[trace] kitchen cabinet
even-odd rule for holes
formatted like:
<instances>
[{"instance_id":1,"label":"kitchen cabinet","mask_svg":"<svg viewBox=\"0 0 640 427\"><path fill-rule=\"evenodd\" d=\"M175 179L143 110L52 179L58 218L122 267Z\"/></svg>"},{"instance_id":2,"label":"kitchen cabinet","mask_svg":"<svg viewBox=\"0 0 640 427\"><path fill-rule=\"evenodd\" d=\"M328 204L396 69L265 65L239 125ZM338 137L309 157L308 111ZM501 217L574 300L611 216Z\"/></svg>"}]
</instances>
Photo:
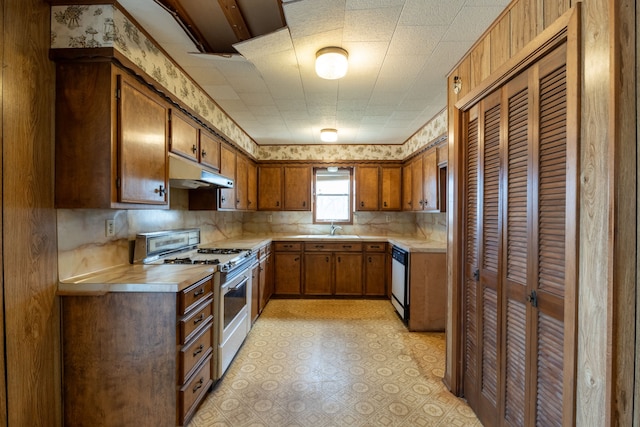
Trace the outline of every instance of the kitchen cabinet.
<instances>
[{"instance_id":1,"label":"kitchen cabinet","mask_svg":"<svg viewBox=\"0 0 640 427\"><path fill-rule=\"evenodd\" d=\"M386 264L386 243L382 242L365 244L364 261L364 296L384 296L387 294L386 285L386 275L387 271Z\"/></svg>"},{"instance_id":2,"label":"kitchen cabinet","mask_svg":"<svg viewBox=\"0 0 640 427\"><path fill-rule=\"evenodd\" d=\"M250 314L251 324L253 324L257 319L260 313L260 265L258 260L251 268L251 306Z\"/></svg>"},{"instance_id":3,"label":"kitchen cabinet","mask_svg":"<svg viewBox=\"0 0 640 427\"><path fill-rule=\"evenodd\" d=\"M303 291L304 295L332 295L333 291L333 254L329 252L308 252L305 248L304 259L304 278Z\"/></svg>"},{"instance_id":4,"label":"kitchen cabinet","mask_svg":"<svg viewBox=\"0 0 640 427\"><path fill-rule=\"evenodd\" d=\"M220 170L220 141L216 137L206 130L201 129L199 134L200 136L200 163L216 170Z\"/></svg>"},{"instance_id":5,"label":"kitchen cabinet","mask_svg":"<svg viewBox=\"0 0 640 427\"><path fill-rule=\"evenodd\" d=\"M303 292L304 296L323 295L362 295L362 243L344 242L304 242L304 273Z\"/></svg>"},{"instance_id":6,"label":"kitchen cabinet","mask_svg":"<svg viewBox=\"0 0 640 427\"><path fill-rule=\"evenodd\" d=\"M256 163L252 160L248 160L248 169L247 176L248 174L247 191L247 210L252 211L256 211L257 209L258 192L257 185L257 167Z\"/></svg>"},{"instance_id":7,"label":"kitchen cabinet","mask_svg":"<svg viewBox=\"0 0 640 427\"><path fill-rule=\"evenodd\" d=\"M302 290L301 286L302 270L301 272L302 260L302 243L280 242L274 242L275 255L274 264L274 283L275 287L274 292L277 295L299 296Z\"/></svg>"},{"instance_id":8,"label":"kitchen cabinet","mask_svg":"<svg viewBox=\"0 0 640 427\"><path fill-rule=\"evenodd\" d=\"M247 210L249 205L248 188L248 176L249 160L243 155L239 153L236 156L236 178L234 183L236 200L235 201L235 210Z\"/></svg>"},{"instance_id":9,"label":"kitchen cabinet","mask_svg":"<svg viewBox=\"0 0 640 427\"><path fill-rule=\"evenodd\" d=\"M114 292L101 295L61 297L64 425L120 426L141 424L159 426L187 424L213 383L215 360L213 349L213 279L207 276L180 292Z\"/></svg>"},{"instance_id":10,"label":"kitchen cabinet","mask_svg":"<svg viewBox=\"0 0 640 427\"><path fill-rule=\"evenodd\" d=\"M234 188L221 188L218 208L221 210L234 210L236 207L236 152L226 144L221 144L220 149L220 174L234 181Z\"/></svg>"},{"instance_id":11,"label":"kitchen cabinet","mask_svg":"<svg viewBox=\"0 0 640 427\"><path fill-rule=\"evenodd\" d=\"M437 162L437 151L435 148L427 151L423 156L422 164L423 168L422 178L423 187L421 205L423 211L435 212L439 210L439 199L438 194L439 182L439 178Z\"/></svg>"},{"instance_id":12,"label":"kitchen cabinet","mask_svg":"<svg viewBox=\"0 0 640 427\"><path fill-rule=\"evenodd\" d=\"M283 174L282 167L278 166L265 166L261 165L258 169L258 189L259 193L258 202L258 210L267 210L269 211L282 209L282 176Z\"/></svg>"},{"instance_id":13,"label":"kitchen cabinet","mask_svg":"<svg viewBox=\"0 0 640 427\"><path fill-rule=\"evenodd\" d=\"M61 62L56 65L55 182L55 207L60 208L168 208L167 186L168 178L167 160L169 107L155 92L124 70L108 62Z\"/></svg>"},{"instance_id":14,"label":"kitchen cabinet","mask_svg":"<svg viewBox=\"0 0 640 427\"><path fill-rule=\"evenodd\" d=\"M409 163L402 166L402 211L413 211L412 180L412 165Z\"/></svg>"},{"instance_id":15,"label":"kitchen cabinet","mask_svg":"<svg viewBox=\"0 0 640 427\"><path fill-rule=\"evenodd\" d=\"M261 248L259 252L259 281L260 291L259 312L261 313L274 292L273 285L273 256L271 250L271 243Z\"/></svg>"},{"instance_id":16,"label":"kitchen cabinet","mask_svg":"<svg viewBox=\"0 0 640 427\"><path fill-rule=\"evenodd\" d=\"M383 166L380 168L381 174L380 202L381 200L380 210L385 211L400 211L402 208L402 170L401 166Z\"/></svg>"},{"instance_id":17,"label":"kitchen cabinet","mask_svg":"<svg viewBox=\"0 0 640 427\"><path fill-rule=\"evenodd\" d=\"M310 200L311 196L311 168L308 166L284 166L284 211L311 211L311 206Z\"/></svg>"},{"instance_id":18,"label":"kitchen cabinet","mask_svg":"<svg viewBox=\"0 0 640 427\"><path fill-rule=\"evenodd\" d=\"M355 171L356 189L356 193L355 198L357 211L377 211L379 208L379 170L378 166L357 166Z\"/></svg>"},{"instance_id":19,"label":"kitchen cabinet","mask_svg":"<svg viewBox=\"0 0 640 427\"><path fill-rule=\"evenodd\" d=\"M172 153L180 155L188 159L199 162L199 149L200 145L199 136L199 129L197 125L183 114L172 108L170 115L170 143L169 148Z\"/></svg>"},{"instance_id":20,"label":"kitchen cabinet","mask_svg":"<svg viewBox=\"0 0 640 427\"><path fill-rule=\"evenodd\" d=\"M292 166L260 165L258 172L258 187L259 191L258 210L277 211L277 210L294 211L307 211L311 210L311 178L312 172L310 166Z\"/></svg>"},{"instance_id":21,"label":"kitchen cabinet","mask_svg":"<svg viewBox=\"0 0 640 427\"><path fill-rule=\"evenodd\" d=\"M440 167L438 161L438 147L430 147L426 152L415 157L404 167L404 171L408 173L410 169L411 177L403 178L405 185L410 186L411 190L410 193L406 186L403 190L403 210L407 210L427 212L444 212L446 204L443 202L446 198L446 166Z\"/></svg>"},{"instance_id":22,"label":"kitchen cabinet","mask_svg":"<svg viewBox=\"0 0 640 427\"><path fill-rule=\"evenodd\" d=\"M363 294L362 269L362 257L361 248L358 248L358 253L344 252L338 252L334 254L335 276L335 295L354 296L360 296Z\"/></svg>"},{"instance_id":23,"label":"kitchen cabinet","mask_svg":"<svg viewBox=\"0 0 640 427\"><path fill-rule=\"evenodd\" d=\"M402 196L402 170L401 166L379 166L360 166L356 167L356 184L355 207L357 211L396 211L401 210Z\"/></svg>"},{"instance_id":24,"label":"kitchen cabinet","mask_svg":"<svg viewBox=\"0 0 640 427\"><path fill-rule=\"evenodd\" d=\"M445 326L447 297L446 253L426 253L412 252L409 257L409 291L410 299L408 328L412 331L444 331Z\"/></svg>"}]
</instances>

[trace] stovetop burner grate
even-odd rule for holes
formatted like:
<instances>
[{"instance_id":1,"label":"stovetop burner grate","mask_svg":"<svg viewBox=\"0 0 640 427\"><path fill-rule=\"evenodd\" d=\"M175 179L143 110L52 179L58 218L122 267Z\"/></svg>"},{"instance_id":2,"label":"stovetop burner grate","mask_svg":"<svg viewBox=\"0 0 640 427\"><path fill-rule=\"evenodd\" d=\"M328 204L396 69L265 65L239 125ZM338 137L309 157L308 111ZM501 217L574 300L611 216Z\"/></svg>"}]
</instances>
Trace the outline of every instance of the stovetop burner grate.
<instances>
[{"instance_id":1,"label":"stovetop burner grate","mask_svg":"<svg viewBox=\"0 0 640 427\"><path fill-rule=\"evenodd\" d=\"M245 249L227 248L200 248L196 251L201 254L220 254L225 255L238 254L244 251L245 251Z\"/></svg>"},{"instance_id":2,"label":"stovetop burner grate","mask_svg":"<svg viewBox=\"0 0 640 427\"><path fill-rule=\"evenodd\" d=\"M212 265L216 265L221 262L217 259L198 259L194 260L190 258L171 258L169 259L164 259L164 264L193 264Z\"/></svg>"}]
</instances>

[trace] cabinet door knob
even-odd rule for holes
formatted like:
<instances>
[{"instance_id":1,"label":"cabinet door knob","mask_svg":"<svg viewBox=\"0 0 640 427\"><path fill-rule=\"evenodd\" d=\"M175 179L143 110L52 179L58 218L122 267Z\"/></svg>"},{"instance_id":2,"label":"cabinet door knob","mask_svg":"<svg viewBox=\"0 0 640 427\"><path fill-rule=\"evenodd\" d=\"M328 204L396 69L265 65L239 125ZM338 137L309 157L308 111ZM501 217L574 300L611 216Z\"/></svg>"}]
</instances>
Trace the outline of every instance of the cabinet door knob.
<instances>
[{"instance_id":1,"label":"cabinet door knob","mask_svg":"<svg viewBox=\"0 0 640 427\"><path fill-rule=\"evenodd\" d=\"M194 143L192 146L192 151L194 154L197 153L197 147Z\"/></svg>"},{"instance_id":2,"label":"cabinet door knob","mask_svg":"<svg viewBox=\"0 0 640 427\"><path fill-rule=\"evenodd\" d=\"M302 204L303 207L306 207L306 201L303 201Z\"/></svg>"},{"instance_id":3,"label":"cabinet door knob","mask_svg":"<svg viewBox=\"0 0 640 427\"><path fill-rule=\"evenodd\" d=\"M227 199L223 196L221 196L221 201L223 204L226 200Z\"/></svg>"},{"instance_id":4,"label":"cabinet door knob","mask_svg":"<svg viewBox=\"0 0 640 427\"><path fill-rule=\"evenodd\" d=\"M203 149L201 152L201 157L206 157L206 150Z\"/></svg>"},{"instance_id":5,"label":"cabinet door knob","mask_svg":"<svg viewBox=\"0 0 640 427\"><path fill-rule=\"evenodd\" d=\"M325 261L328 263L329 261L329 257L327 256Z\"/></svg>"},{"instance_id":6,"label":"cabinet door knob","mask_svg":"<svg viewBox=\"0 0 640 427\"><path fill-rule=\"evenodd\" d=\"M280 206L280 202L278 201L276 201L276 206L279 207Z\"/></svg>"},{"instance_id":7,"label":"cabinet door knob","mask_svg":"<svg viewBox=\"0 0 640 427\"><path fill-rule=\"evenodd\" d=\"M360 206L363 207L365 206L364 202L362 201L361 200Z\"/></svg>"},{"instance_id":8,"label":"cabinet door knob","mask_svg":"<svg viewBox=\"0 0 640 427\"><path fill-rule=\"evenodd\" d=\"M387 203L385 200L383 203L384 207L387 207Z\"/></svg>"}]
</instances>

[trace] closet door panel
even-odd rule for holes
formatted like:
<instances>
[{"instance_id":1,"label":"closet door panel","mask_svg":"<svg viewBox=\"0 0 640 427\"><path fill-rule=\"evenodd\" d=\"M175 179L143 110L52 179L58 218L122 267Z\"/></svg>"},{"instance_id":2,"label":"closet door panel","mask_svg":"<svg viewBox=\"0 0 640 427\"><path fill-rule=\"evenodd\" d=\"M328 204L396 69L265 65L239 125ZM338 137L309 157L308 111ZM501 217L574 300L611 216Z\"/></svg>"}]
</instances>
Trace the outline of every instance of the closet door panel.
<instances>
[{"instance_id":1,"label":"closet door panel","mask_svg":"<svg viewBox=\"0 0 640 427\"><path fill-rule=\"evenodd\" d=\"M530 174L529 161L531 152L529 123L530 119L530 101L528 85L528 73L523 73L505 86L503 94L504 121L506 146L504 147L506 179L504 187L506 193L503 214L506 219L506 238L503 253L504 264L503 279L505 286L506 309L504 325L504 341L505 345L503 381L504 387L504 415L505 425L522 426L526 417L527 387L526 379L527 367L527 311L526 298L529 269L530 220L528 212L531 205L530 194Z\"/></svg>"},{"instance_id":2,"label":"closet door panel","mask_svg":"<svg viewBox=\"0 0 640 427\"><path fill-rule=\"evenodd\" d=\"M479 153L478 148L479 140L478 107L476 106L466 113L465 147L464 151L466 161L464 182L465 202L464 209L465 263L463 297L465 307L464 328L464 389L467 400L473 403L477 402L478 376L478 364L479 358L478 349L480 338L478 334L478 317L477 284L479 279L478 238L479 227L478 220L478 203Z\"/></svg>"},{"instance_id":3,"label":"closet door panel","mask_svg":"<svg viewBox=\"0 0 640 427\"><path fill-rule=\"evenodd\" d=\"M564 302L567 264L566 253L568 227L575 227L576 213L572 211L572 219L567 219L567 98L565 57L566 50L562 47L543 59L534 69L539 94L537 111L538 115L537 190L537 219L534 232L537 237L536 263L535 302L531 304L537 309L533 330L537 359L534 369L536 379L535 388L535 424L548 426L561 425L563 420Z\"/></svg>"},{"instance_id":4,"label":"closet door panel","mask_svg":"<svg viewBox=\"0 0 640 427\"><path fill-rule=\"evenodd\" d=\"M500 120L501 115L500 92L496 92L482 101L480 113L481 175L481 198L480 263L479 322L481 339L480 346L480 394L481 420L497 419L498 381L500 365L499 354L500 307L499 284L501 232L500 197Z\"/></svg>"}]
</instances>

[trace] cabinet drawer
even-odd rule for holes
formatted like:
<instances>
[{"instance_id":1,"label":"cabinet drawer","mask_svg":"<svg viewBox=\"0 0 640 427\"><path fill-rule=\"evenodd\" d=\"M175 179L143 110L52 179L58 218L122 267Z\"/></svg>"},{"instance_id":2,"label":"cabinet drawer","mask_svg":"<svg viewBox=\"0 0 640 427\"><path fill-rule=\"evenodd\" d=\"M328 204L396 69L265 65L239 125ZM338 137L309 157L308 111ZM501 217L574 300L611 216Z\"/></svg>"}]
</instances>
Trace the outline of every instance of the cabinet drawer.
<instances>
[{"instance_id":1,"label":"cabinet drawer","mask_svg":"<svg viewBox=\"0 0 640 427\"><path fill-rule=\"evenodd\" d=\"M178 380L180 384L183 384L192 374L199 362L210 355L213 350L213 335L212 322L209 322L207 326L196 335L193 340L182 348L178 353L178 363L179 369Z\"/></svg>"},{"instance_id":2,"label":"cabinet drawer","mask_svg":"<svg viewBox=\"0 0 640 427\"><path fill-rule=\"evenodd\" d=\"M368 252L384 252L386 249L386 243L382 242L377 242L379 243L366 243L365 246L365 250Z\"/></svg>"},{"instance_id":3,"label":"cabinet drawer","mask_svg":"<svg viewBox=\"0 0 640 427\"><path fill-rule=\"evenodd\" d=\"M327 251L336 252L338 251L342 252L349 251L362 251L362 243L358 242L332 242L328 243L324 242L305 242L305 251Z\"/></svg>"},{"instance_id":4,"label":"cabinet drawer","mask_svg":"<svg viewBox=\"0 0 640 427\"><path fill-rule=\"evenodd\" d=\"M274 243L275 249L275 251L301 251L302 247L302 243L292 242L276 242Z\"/></svg>"},{"instance_id":5,"label":"cabinet drawer","mask_svg":"<svg viewBox=\"0 0 640 427\"><path fill-rule=\"evenodd\" d=\"M210 276L181 291L178 296L178 315L184 315L194 308L202 301L213 295L212 290L213 289L212 276Z\"/></svg>"},{"instance_id":6,"label":"cabinet drawer","mask_svg":"<svg viewBox=\"0 0 640 427\"><path fill-rule=\"evenodd\" d=\"M179 425L184 425L192 416L213 382L211 372L211 356L208 356L203 362L187 384L186 384L178 391L178 411Z\"/></svg>"},{"instance_id":7,"label":"cabinet drawer","mask_svg":"<svg viewBox=\"0 0 640 427\"><path fill-rule=\"evenodd\" d=\"M198 307L194 310L190 314L179 320L178 324L179 332L178 336L179 344L184 344L192 338L198 330L200 330L208 323L212 321L213 317L213 308L212 299L208 299L207 302Z\"/></svg>"}]
</instances>

